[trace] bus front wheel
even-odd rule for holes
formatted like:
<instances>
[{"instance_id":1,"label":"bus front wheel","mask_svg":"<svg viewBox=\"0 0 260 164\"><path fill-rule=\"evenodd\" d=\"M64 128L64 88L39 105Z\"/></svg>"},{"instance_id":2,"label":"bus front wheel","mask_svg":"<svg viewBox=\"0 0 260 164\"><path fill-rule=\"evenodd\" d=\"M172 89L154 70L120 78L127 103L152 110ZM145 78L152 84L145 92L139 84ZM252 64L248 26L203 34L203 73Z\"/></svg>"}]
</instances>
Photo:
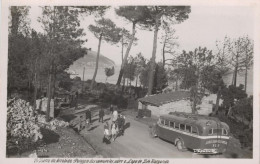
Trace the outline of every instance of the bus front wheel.
<instances>
[{"instance_id":1,"label":"bus front wheel","mask_svg":"<svg viewBox=\"0 0 260 164\"><path fill-rule=\"evenodd\" d=\"M157 137L156 131L156 127L153 125L154 126L149 126L149 133L151 138L153 138Z\"/></svg>"},{"instance_id":2,"label":"bus front wheel","mask_svg":"<svg viewBox=\"0 0 260 164\"><path fill-rule=\"evenodd\" d=\"M184 146L184 142L183 141L179 139L178 141L177 139L176 145L178 150L181 151L185 151L188 149Z\"/></svg>"}]
</instances>

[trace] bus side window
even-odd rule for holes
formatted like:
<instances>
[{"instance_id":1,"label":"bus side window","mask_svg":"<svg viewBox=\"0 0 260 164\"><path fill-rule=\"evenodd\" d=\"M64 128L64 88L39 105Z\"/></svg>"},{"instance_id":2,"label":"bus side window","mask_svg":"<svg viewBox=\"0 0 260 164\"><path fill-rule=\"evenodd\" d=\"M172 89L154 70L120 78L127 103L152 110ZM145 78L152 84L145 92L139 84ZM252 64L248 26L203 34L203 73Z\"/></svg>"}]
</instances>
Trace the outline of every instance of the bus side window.
<instances>
[{"instance_id":1,"label":"bus side window","mask_svg":"<svg viewBox=\"0 0 260 164\"><path fill-rule=\"evenodd\" d=\"M164 125L164 121L165 120L161 119L161 124Z\"/></svg>"},{"instance_id":2,"label":"bus side window","mask_svg":"<svg viewBox=\"0 0 260 164\"><path fill-rule=\"evenodd\" d=\"M165 120L165 126L169 126L169 121L167 120Z\"/></svg>"},{"instance_id":3,"label":"bus side window","mask_svg":"<svg viewBox=\"0 0 260 164\"><path fill-rule=\"evenodd\" d=\"M170 127L173 128L174 128L174 122L171 122L170 120Z\"/></svg>"},{"instance_id":4,"label":"bus side window","mask_svg":"<svg viewBox=\"0 0 260 164\"><path fill-rule=\"evenodd\" d=\"M185 130L185 125L184 124L180 124L180 130Z\"/></svg>"},{"instance_id":5,"label":"bus side window","mask_svg":"<svg viewBox=\"0 0 260 164\"><path fill-rule=\"evenodd\" d=\"M190 133L191 133L191 126L187 125L186 126L186 131Z\"/></svg>"},{"instance_id":6,"label":"bus side window","mask_svg":"<svg viewBox=\"0 0 260 164\"><path fill-rule=\"evenodd\" d=\"M227 135L228 133L226 129L222 129L222 133L223 135Z\"/></svg>"},{"instance_id":7,"label":"bus side window","mask_svg":"<svg viewBox=\"0 0 260 164\"><path fill-rule=\"evenodd\" d=\"M207 134L212 135L213 135L213 129L209 129L209 133Z\"/></svg>"},{"instance_id":8,"label":"bus side window","mask_svg":"<svg viewBox=\"0 0 260 164\"><path fill-rule=\"evenodd\" d=\"M174 127L175 129L179 129L179 123L175 122Z\"/></svg>"},{"instance_id":9,"label":"bus side window","mask_svg":"<svg viewBox=\"0 0 260 164\"><path fill-rule=\"evenodd\" d=\"M192 134L198 134L197 128L196 127L192 127Z\"/></svg>"}]
</instances>

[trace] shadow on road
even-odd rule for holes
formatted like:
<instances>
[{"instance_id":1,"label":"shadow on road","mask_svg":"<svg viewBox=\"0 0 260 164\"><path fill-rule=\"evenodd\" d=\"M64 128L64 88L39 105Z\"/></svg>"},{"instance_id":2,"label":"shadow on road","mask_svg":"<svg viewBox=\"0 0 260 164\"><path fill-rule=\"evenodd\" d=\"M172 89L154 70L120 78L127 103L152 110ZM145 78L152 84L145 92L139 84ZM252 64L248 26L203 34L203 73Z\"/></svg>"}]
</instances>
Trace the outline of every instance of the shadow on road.
<instances>
[{"instance_id":1,"label":"shadow on road","mask_svg":"<svg viewBox=\"0 0 260 164\"><path fill-rule=\"evenodd\" d=\"M97 126L94 126L87 130L90 131L91 131L98 127L100 125L95 125Z\"/></svg>"},{"instance_id":2,"label":"shadow on road","mask_svg":"<svg viewBox=\"0 0 260 164\"><path fill-rule=\"evenodd\" d=\"M68 115L59 116L67 122L69 122L77 117L78 116L76 116L72 114Z\"/></svg>"},{"instance_id":3,"label":"shadow on road","mask_svg":"<svg viewBox=\"0 0 260 164\"><path fill-rule=\"evenodd\" d=\"M107 118L103 120L105 122L111 119L112 118Z\"/></svg>"},{"instance_id":4,"label":"shadow on road","mask_svg":"<svg viewBox=\"0 0 260 164\"><path fill-rule=\"evenodd\" d=\"M48 129L42 128L40 130L43 136L43 141L47 144L55 143L59 141L60 136L56 133L55 132Z\"/></svg>"},{"instance_id":5,"label":"shadow on road","mask_svg":"<svg viewBox=\"0 0 260 164\"><path fill-rule=\"evenodd\" d=\"M125 130L130 127L130 122L127 122L124 126L124 128Z\"/></svg>"},{"instance_id":6,"label":"shadow on road","mask_svg":"<svg viewBox=\"0 0 260 164\"><path fill-rule=\"evenodd\" d=\"M93 123L99 119L97 117L96 119L92 119L91 122L92 123Z\"/></svg>"}]
</instances>

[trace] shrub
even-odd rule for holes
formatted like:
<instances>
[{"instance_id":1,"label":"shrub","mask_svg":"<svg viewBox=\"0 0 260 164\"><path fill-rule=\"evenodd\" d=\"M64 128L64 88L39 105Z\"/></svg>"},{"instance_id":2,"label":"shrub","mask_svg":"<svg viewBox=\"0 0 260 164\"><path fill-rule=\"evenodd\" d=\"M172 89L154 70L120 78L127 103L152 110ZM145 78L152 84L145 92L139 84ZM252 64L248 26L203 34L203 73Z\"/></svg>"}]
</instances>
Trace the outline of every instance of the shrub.
<instances>
[{"instance_id":1,"label":"shrub","mask_svg":"<svg viewBox=\"0 0 260 164\"><path fill-rule=\"evenodd\" d=\"M35 115L34 117L34 112L32 106L29 105L29 103L21 99L10 99L12 100L8 100L7 122L7 150L13 146L17 146L19 150L28 149L30 145L35 143L39 140L37 139L42 139L42 135L40 131L40 127L37 124L37 120Z\"/></svg>"}]
</instances>

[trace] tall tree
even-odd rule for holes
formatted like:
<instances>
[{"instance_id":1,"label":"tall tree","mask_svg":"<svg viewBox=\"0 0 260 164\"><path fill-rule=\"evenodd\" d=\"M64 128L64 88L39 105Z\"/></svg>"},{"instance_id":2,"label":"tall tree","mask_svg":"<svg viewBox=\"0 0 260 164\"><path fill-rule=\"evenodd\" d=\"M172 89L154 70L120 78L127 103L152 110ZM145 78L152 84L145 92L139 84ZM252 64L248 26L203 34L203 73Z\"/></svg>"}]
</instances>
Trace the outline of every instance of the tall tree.
<instances>
[{"instance_id":1,"label":"tall tree","mask_svg":"<svg viewBox=\"0 0 260 164\"><path fill-rule=\"evenodd\" d=\"M26 55L29 54L30 48L30 20L28 16L29 11L30 7L18 6L13 6L9 7L11 15L9 25L9 29L8 42L9 42L8 51L8 94L15 88L19 88L23 86L27 83L29 79L24 75L28 75L26 63L25 61L27 60Z\"/></svg>"},{"instance_id":2,"label":"tall tree","mask_svg":"<svg viewBox=\"0 0 260 164\"><path fill-rule=\"evenodd\" d=\"M128 46L128 45L131 41L132 40L132 36L129 31L124 28L122 28L120 32L120 37L121 51L121 55L122 61L121 68L124 60L124 48ZM138 39L135 37L133 42L133 46L134 44L135 46Z\"/></svg>"},{"instance_id":3,"label":"tall tree","mask_svg":"<svg viewBox=\"0 0 260 164\"><path fill-rule=\"evenodd\" d=\"M191 93L191 98L190 96L192 111L195 114L198 108L197 107L200 103L203 96L204 96L204 92L207 87L208 81L210 81L210 76L206 76L206 74L210 71L206 71L214 68L212 68L215 64L214 55L212 55L212 51L200 47L195 49L195 50L188 53L184 51L183 52L179 57L178 55L179 71L180 75L182 78L182 82L181 87L186 89L190 89Z\"/></svg>"},{"instance_id":4,"label":"tall tree","mask_svg":"<svg viewBox=\"0 0 260 164\"><path fill-rule=\"evenodd\" d=\"M123 6L116 9L115 10L116 14L126 19L127 21L132 23L132 30L131 39L128 45L122 64L117 82L118 87L119 86L121 82L124 72L125 66L127 62L128 57L130 52L130 50L135 39L136 27L137 25L141 26L146 27L147 22L151 21L150 20L149 16L145 7L141 6Z\"/></svg>"},{"instance_id":5,"label":"tall tree","mask_svg":"<svg viewBox=\"0 0 260 164\"><path fill-rule=\"evenodd\" d=\"M226 35L223 41L216 41L216 45L217 51L215 56L216 60L216 64L215 65L214 70L208 70L208 74L204 76L212 77L209 85L211 86L211 90L214 94L215 91L217 94L216 100L216 104L213 111L213 115L214 115L218 112L219 106L219 102L221 97L221 93L224 88L223 76L230 71L231 67L230 61L231 57L229 49L230 45L230 37L229 39Z\"/></svg>"},{"instance_id":6,"label":"tall tree","mask_svg":"<svg viewBox=\"0 0 260 164\"><path fill-rule=\"evenodd\" d=\"M157 37L159 29L159 28L161 25L162 20L168 21L169 22L180 23L187 19L188 19L189 14L191 11L189 6L147 6L147 10L149 11L149 15L153 18L152 19L149 23L150 26L154 27L154 34L153 47L151 65L151 71L149 74L149 80L148 95L152 94L153 85L154 81L155 67L155 63L157 44Z\"/></svg>"},{"instance_id":7,"label":"tall tree","mask_svg":"<svg viewBox=\"0 0 260 164\"><path fill-rule=\"evenodd\" d=\"M237 86L237 77L238 73L242 71L243 70L243 66L244 48L244 39L242 37L238 37L240 38L235 39L232 41L231 41L229 49L230 49L231 56L231 60L230 63L232 64L233 68L233 76L232 85Z\"/></svg>"},{"instance_id":8,"label":"tall tree","mask_svg":"<svg viewBox=\"0 0 260 164\"><path fill-rule=\"evenodd\" d=\"M89 29L99 41L97 54L95 71L93 77L90 88L92 90L94 86L96 76L98 68L99 58L100 53L101 41L104 40L113 44L114 44L118 43L120 39L120 34L119 36L120 30L120 29L116 27L116 25L109 19L108 19L103 18L97 21L96 22L96 26L92 25L89 26Z\"/></svg>"},{"instance_id":9,"label":"tall tree","mask_svg":"<svg viewBox=\"0 0 260 164\"><path fill-rule=\"evenodd\" d=\"M53 97L52 93L54 93L54 87L55 87L54 83L57 71L62 71L68 67L71 63L84 54L84 50L80 48L83 42L80 37L84 36L83 29L79 28L80 24L78 19L79 13L74 9L67 6L57 6L49 7L51 6L42 7L42 17L39 18L39 21L43 24L44 32L46 35L48 41L46 47L47 47L47 51L45 55L49 65L48 82L47 93L48 97L46 117L46 121L49 121L50 103L52 97ZM74 54L80 51L80 54Z\"/></svg>"},{"instance_id":10,"label":"tall tree","mask_svg":"<svg viewBox=\"0 0 260 164\"><path fill-rule=\"evenodd\" d=\"M130 87L131 85L131 80L132 82L135 78L136 66L137 68L137 66L133 57L131 55L128 59L128 60L125 66L124 78L128 79L129 83L130 81Z\"/></svg>"},{"instance_id":11,"label":"tall tree","mask_svg":"<svg viewBox=\"0 0 260 164\"><path fill-rule=\"evenodd\" d=\"M243 44L244 50L243 65L245 72L245 80L244 87L246 93L247 90L247 79L248 71L251 67L253 64L253 41L247 36L243 38L244 46Z\"/></svg>"},{"instance_id":12,"label":"tall tree","mask_svg":"<svg viewBox=\"0 0 260 164\"><path fill-rule=\"evenodd\" d=\"M141 73L145 68L146 64L146 60L142 54L140 52L134 59L136 66L135 74L136 82L136 86L137 88L138 79L140 82L139 77Z\"/></svg>"},{"instance_id":13,"label":"tall tree","mask_svg":"<svg viewBox=\"0 0 260 164\"><path fill-rule=\"evenodd\" d=\"M179 46L179 44L177 42L178 37L175 34L176 30L171 27L168 22L163 21L163 25L162 26L163 30L162 43L163 47L162 50L163 61L162 63L164 68L165 66L165 64L167 60L173 60L171 59L166 59L166 54L169 54L173 56L174 55L176 55L176 51L173 49Z\"/></svg>"}]
</instances>

